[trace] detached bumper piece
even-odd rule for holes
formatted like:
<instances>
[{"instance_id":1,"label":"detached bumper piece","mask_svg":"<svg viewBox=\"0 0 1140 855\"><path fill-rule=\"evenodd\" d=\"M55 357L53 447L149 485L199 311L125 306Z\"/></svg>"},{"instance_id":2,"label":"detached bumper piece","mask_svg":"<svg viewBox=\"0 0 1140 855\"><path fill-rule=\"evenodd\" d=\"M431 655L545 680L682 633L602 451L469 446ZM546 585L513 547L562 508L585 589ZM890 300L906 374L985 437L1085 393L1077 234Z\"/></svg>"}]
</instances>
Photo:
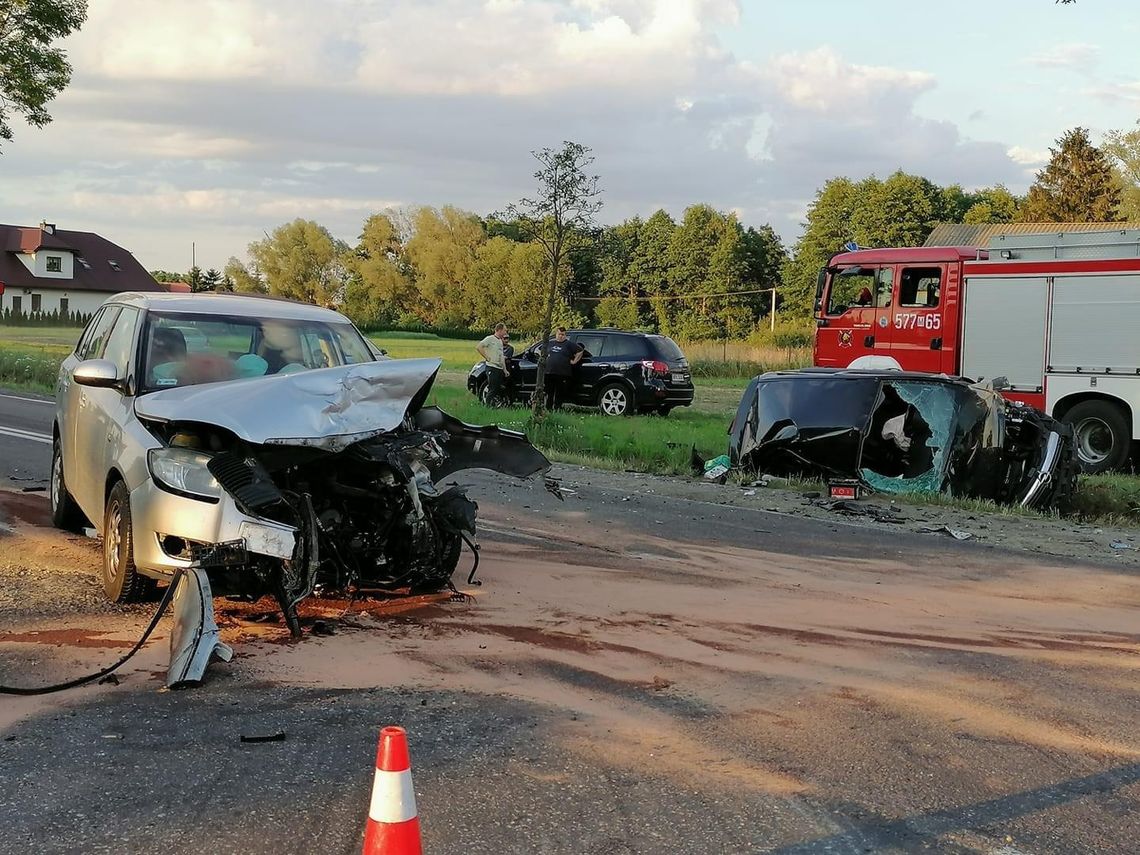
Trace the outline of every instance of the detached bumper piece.
<instances>
[{"instance_id":1,"label":"detached bumper piece","mask_svg":"<svg viewBox=\"0 0 1140 855\"><path fill-rule=\"evenodd\" d=\"M202 680L206 667L214 656L228 663L233 657L233 649L221 641L218 627L214 619L213 599L208 576L203 568L194 566L181 571L173 584L177 585L173 599L173 627L171 637L171 653L166 682L168 689L197 684Z\"/></svg>"},{"instance_id":2,"label":"detached bumper piece","mask_svg":"<svg viewBox=\"0 0 1140 855\"><path fill-rule=\"evenodd\" d=\"M734 464L759 474L819 476L832 485L892 494L941 492L1033 508L1066 510L1075 489L1078 468L1070 429L1038 410L1006 400L991 387L959 378L893 371L807 369L793 372L774 372L753 378L744 394L731 429L730 455Z\"/></svg>"}]
</instances>

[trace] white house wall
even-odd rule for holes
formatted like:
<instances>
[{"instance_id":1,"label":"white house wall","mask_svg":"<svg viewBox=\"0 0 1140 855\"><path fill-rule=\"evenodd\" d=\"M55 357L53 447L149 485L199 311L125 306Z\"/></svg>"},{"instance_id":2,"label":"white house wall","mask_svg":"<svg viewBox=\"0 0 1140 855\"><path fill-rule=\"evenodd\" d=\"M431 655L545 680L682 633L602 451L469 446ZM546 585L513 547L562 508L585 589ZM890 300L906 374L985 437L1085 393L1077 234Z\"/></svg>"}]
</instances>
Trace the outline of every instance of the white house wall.
<instances>
[{"instance_id":1,"label":"white house wall","mask_svg":"<svg viewBox=\"0 0 1140 855\"><path fill-rule=\"evenodd\" d=\"M48 314L59 310L61 297L68 299L68 310L72 313L79 312L87 314L93 313L112 295L107 292L70 291L53 288L25 288L8 286L0 299L0 312L13 309L13 297L21 298L21 312L26 315L32 312L32 296L38 293L41 297L40 312Z\"/></svg>"}]
</instances>

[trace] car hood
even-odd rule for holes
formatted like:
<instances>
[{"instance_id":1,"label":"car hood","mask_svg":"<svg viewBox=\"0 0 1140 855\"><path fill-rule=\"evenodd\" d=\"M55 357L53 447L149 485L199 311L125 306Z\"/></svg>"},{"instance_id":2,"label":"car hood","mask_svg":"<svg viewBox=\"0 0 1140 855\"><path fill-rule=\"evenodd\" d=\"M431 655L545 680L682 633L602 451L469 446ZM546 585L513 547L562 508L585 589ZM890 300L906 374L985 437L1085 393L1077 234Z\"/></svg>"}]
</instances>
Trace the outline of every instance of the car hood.
<instances>
[{"instance_id":1,"label":"car hood","mask_svg":"<svg viewBox=\"0 0 1140 855\"><path fill-rule=\"evenodd\" d=\"M442 362L438 359L401 359L313 370L286 375L276 375L166 389L141 396L134 403L138 418L163 422L197 422L225 428L250 443L304 446L337 451L355 443L393 430L423 405Z\"/></svg>"}]
</instances>

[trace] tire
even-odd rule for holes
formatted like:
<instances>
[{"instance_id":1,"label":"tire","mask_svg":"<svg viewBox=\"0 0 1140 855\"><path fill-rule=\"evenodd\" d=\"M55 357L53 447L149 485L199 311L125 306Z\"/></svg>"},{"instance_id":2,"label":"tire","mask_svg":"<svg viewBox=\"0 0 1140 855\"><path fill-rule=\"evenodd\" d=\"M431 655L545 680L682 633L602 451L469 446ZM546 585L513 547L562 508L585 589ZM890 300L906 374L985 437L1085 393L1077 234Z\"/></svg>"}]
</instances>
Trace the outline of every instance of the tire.
<instances>
[{"instance_id":1,"label":"tire","mask_svg":"<svg viewBox=\"0 0 1140 855\"><path fill-rule=\"evenodd\" d=\"M1121 469L1129 459L1131 448L1131 435L1126 417L1119 407L1107 401L1099 400L1089 400L1077 404L1066 413L1062 420L1073 428L1077 458L1083 471L1090 474Z\"/></svg>"},{"instance_id":2,"label":"tire","mask_svg":"<svg viewBox=\"0 0 1140 855\"><path fill-rule=\"evenodd\" d=\"M52 523L55 527L69 531L78 531L86 520L68 491L64 480L61 442L57 437L53 443L49 493Z\"/></svg>"},{"instance_id":3,"label":"tire","mask_svg":"<svg viewBox=\"0 0 1140 855\"><path fill-rule=\"evenodd\" d=\"M124 482L119 481L113 487L106 501L103 532L103 565L102 570L104 589L109 600L114 603L133 603L145 599L153 584L138 573L133 556L133 533L129 500L129 492Z\"/></svg>"},{"instance_id":4,"label":"tire","mask_svg":"<svg viewBox=\"0 0 1140 855\"><path fill-rule=\"evenodd\" d=\"M619 383L613 383L603 387L598 398L598 407L601 414L609 416L623 416L630 415L634 410L632 395L627 387Z\"/></svg>"}]
</instances>

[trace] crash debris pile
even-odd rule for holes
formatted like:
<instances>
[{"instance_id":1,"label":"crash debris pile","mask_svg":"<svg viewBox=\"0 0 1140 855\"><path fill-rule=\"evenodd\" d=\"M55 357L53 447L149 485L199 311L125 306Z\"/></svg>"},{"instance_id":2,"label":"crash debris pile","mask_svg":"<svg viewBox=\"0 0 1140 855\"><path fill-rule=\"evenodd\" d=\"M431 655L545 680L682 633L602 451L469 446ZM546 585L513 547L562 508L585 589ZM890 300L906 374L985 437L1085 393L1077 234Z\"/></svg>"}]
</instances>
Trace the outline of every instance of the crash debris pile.
<instances>
[{"instance_id":1,"label":"crash debris pile","mask_svg":"<svg viewBox=\"0 0 1140 855\"><path fill-rule=\"evenodd\" d=\"M730 429L730 457L733 465L749 472L783 476L801 475L833 481L855 480L873 491L890 494L941 492L1032 508L1065 510L1075 490L1078 470L1070 428L1036 409L1006 400L990 386L944 376L892 371L807 369L759 375L749 383Z\"/></svg>"}]
</instances>

